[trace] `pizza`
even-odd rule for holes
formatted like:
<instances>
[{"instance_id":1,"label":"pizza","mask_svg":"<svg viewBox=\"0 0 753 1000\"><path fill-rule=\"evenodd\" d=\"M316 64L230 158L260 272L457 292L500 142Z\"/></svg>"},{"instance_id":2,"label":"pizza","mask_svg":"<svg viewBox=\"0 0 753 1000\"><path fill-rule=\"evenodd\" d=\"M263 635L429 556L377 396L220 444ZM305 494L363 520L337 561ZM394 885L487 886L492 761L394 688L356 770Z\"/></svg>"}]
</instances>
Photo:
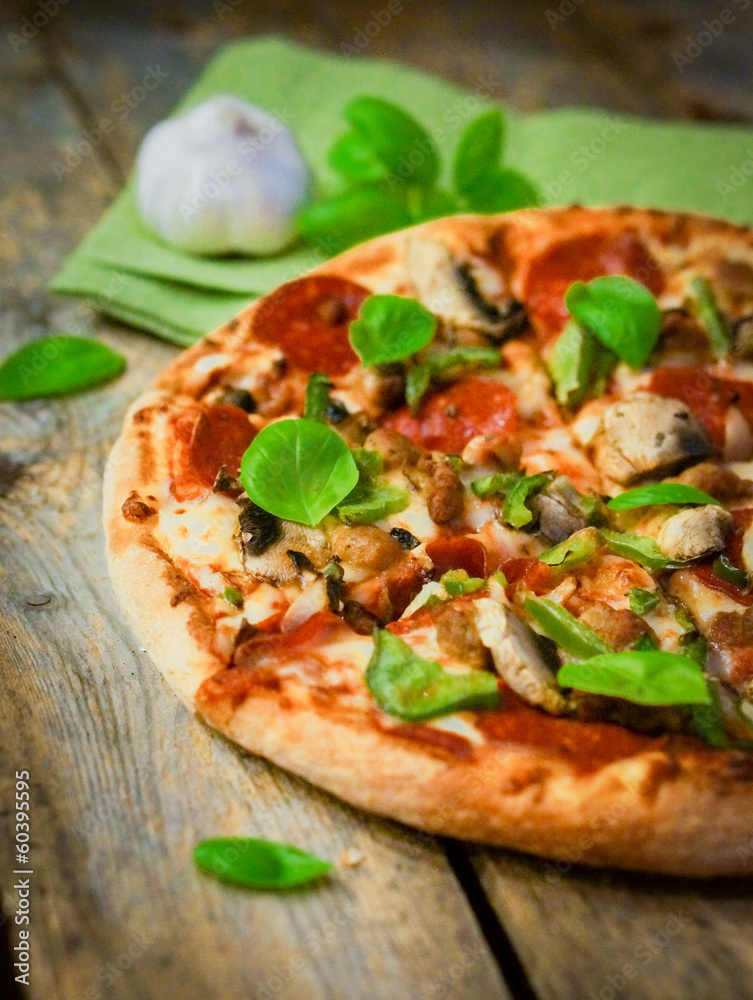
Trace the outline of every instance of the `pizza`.
<instances>
[{"instance_id":1,"label":"pizza","mask_svg":"<svg viewBox=\"0 0 753 1000\"><path fill-rule=\"evenodd\" d=\"M585 864L695 876L753 873L753 232L709 217L635 209L571 207L441 219L369 241L283 285L177 358L131 407L106 469L104 513L110 571L119 602L164 678L192 711L232 741L364 809L428 831Z\"/></svg>"}]
</instances>

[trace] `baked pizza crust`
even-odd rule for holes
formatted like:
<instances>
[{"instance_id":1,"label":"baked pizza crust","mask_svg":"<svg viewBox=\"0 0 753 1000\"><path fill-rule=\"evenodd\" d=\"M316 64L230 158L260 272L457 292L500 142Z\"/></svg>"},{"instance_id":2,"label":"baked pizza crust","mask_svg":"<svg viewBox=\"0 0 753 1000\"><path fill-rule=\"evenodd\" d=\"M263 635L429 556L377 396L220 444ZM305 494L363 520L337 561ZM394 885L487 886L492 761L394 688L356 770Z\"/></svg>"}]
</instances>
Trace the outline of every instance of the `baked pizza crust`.
<instances>
[{"instance_id":1,"label":"baked pizza crust","mask_svg":"<svg viewBox=\"0 0 753 1000\"><path fill-rule=\"evenodd\" d=\"M177 567L155 539L150 498L160 497L169 474L169 458L161 429L168 414L201 396L223 370L243 356L251 320L267 301L262 299L180 356L131 407L106 467L104 494L104 518L109 566L116 595L134 630L170 686L193 711L239 746L266 758L359 807L434 833L518 849L569 862L695 876L753 873L753 755L740 751L707 749L699 744L674 753L652 743L634 754L591 767L536 745L471 740L451 733L429 740L419 728L385 725L377 706L327 693L302 679L309 664L289 673L277 687L229 677L227 647L218 638L204 595ZM632 231L668 247L668 262L679 245L697 273L708 273L724 255L753 263L753 234L745 229L705 217L622 208L597 210L574 208L519 212L497 217L464 216L428 223L407 232L442 240L454 250L516 262L510 288L518 295L527 262L561 235ZM340 255L309 273L341 275L375 292L411 293L403 262L406 232L382 237ZM124 518L123 506L129 497L141 504L138 518Z\"/></svg>"}]
</instances>

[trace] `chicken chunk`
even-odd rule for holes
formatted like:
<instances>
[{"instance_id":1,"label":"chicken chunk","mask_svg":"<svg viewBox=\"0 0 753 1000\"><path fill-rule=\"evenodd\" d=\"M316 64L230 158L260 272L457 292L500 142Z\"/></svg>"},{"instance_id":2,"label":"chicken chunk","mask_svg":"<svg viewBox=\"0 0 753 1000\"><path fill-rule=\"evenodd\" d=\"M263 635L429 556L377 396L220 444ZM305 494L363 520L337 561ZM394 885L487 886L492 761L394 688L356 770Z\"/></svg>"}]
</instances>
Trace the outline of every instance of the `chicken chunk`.
<instances>
[{"instance_id":1,"label":"chicken chunk","mask_svg":"<svg viewBox=\"0 0 753 1000\"><path fill-rule=\"evenodd\" d=\"M613 404L604 413L593 443L595 464L603 480L607 483L630 485L645 479L663 477L709 457L713 451L713 446L704 428L689 408L681 402L646 392L636 392Z\"/></svg>"},{"instance_id":2,"label":"chicken chunk","mask_svg":"<svg viewBox=\"0 0 753 1000\"><path fill-rule=\"evenodd\" d=\"M514 692L529 704L537 706L553 714L564 714L568 709L568 702L540 651L533 632L527 625L518 619L510 608L493 598L480 598L473 603L476 625L482 643L490 650L496 670Z\"/></svg>"},{"instance_id":3,"label":"chicken chunk","mask_svg":"<svg viewBox=\"0 0 753 1000\"><path fill-rule=\"evenodd\" d=\"M670 517L662 526L657 537L657 543L663 554L673 560L686 561L708 557L723 551L733 531L733 517L728 511L716 505L711 504L703 506L685 509Z\"/></svg>"}]
</instances>

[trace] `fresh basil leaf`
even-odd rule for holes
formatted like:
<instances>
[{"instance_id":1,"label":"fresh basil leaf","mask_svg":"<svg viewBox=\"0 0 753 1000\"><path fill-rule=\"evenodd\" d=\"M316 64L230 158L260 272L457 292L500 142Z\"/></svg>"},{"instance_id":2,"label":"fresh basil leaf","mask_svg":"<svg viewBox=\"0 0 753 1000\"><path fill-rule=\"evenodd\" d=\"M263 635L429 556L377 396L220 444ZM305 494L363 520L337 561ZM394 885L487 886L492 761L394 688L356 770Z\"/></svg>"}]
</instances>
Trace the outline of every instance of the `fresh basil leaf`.
<instances>
[{"instance_id":1,"label":"fresh basil leaf","mask_svg":"<svg viewBox=\"0 0 753 1000\"><path fill-rule=\"evenodd\" d=\"M617 361L616 356L608 350L590 333L575 321L570 320L557 340L547 361L547 367L554 386L556 399L562 406L575 407L588 397L599 397L604 393L608 379Z\"/></svg>"},{"instance_id":2,"label":"fresh basil leaf","mask_svg":"<svg viewBox=\"0 0 753 1000\"><path fill-rule=\"evenodd\" d=\"M560 570L568 570L578 565L589 562L603 543L600 532L594 527L587 527L576 532L565 540L542 553L537 557L544 563L551 566L555 566Z\"/></svg>"},{"instance_id":3,"label":"fresh basil leaf","mask_svg":"<svg viewBox=\"0 0 753 1000\"><path fill-rule=\"evenodd\" d=\"M495 495L505 495L524 477L519 473L499 473L479 478L471 482L471 489L474 494L481 499L485 499Z\"/></svg>"},{"instance_id":4,"label":"fresh basil leaf","mask_svg":"<svg viewBox=\"0 0 753 1000\"><path fill-rule=\"evenodd\" d=\"M383 99L370 96L359 96L349 102L344 111L344 116L375 155L385 166L396 181L427 187L431 187L437 179L440 167L438 151L430 135L414 118L397 106Z\"/></svg>"},{"instance_id":5,"label":"fresh basil leaf","mask_svg":"<svg viewBox=\"0 0 753 1000\"><path fill-rule=\"evenodd\" d=\"M621 276L606 276L594 279L586 284L579 281L570 286L565 296L566 306L577 322L596 336L602 344L636 370L644 366L657 343L662 320L662 313L653 295L645 286L629 278Z\"/></svg>"},{"instance_id":6,"label":"fresh basil leaf","mask_svg":"<svg viewBox=\"0 0 753 1000\"><path fill-rule=\"evenodd\" d=\"M502 512L502 520L513 527L519 529L530 523L533 519L533 512L528 508L527 503L533 496L553 481L556 476L556 472L543 472L537 474L520 478L511 489L507 495Z\"/></svg>"},{"instance_id":7,"label":"fresh basil leaf","mask_svg":"<svg viewBox=\"0 0 753 1000\"><path fill-rule=\"evenodd\" d=\"M330 395L333 384L328 376L318 371L310 375L307 382L305 393L304 418L324 423L326 419L327 412L331 402Z\"/></svg>"},{"instance_id":8,"label":"fresh basil leaf","mask_svg":"<svg viewBox=\"0 0 753 1000\"><path fill-rule=\"evenodd\" d=\"M524 609L544 633L569 655L582 659L612 652L612 647L593 630L579 621L563 607L555 602L543 598L529 597L524 602Z\"/></svg>"},{"instance_id":9,"label":"fresh basil leaf","mask_svg":"<svg viewBox=\"0 0 753 1000\"><path fill-rule=\"evenodd\" d=\"M466 198L468 206L472 211L490 214L510 211L528 207L534 207L540 204L540 198L538 190L525 176L516 171L505 168L499 168L488 173L484 179L480 180Z\"/></svg>"},{"instance_id":10,"label":"fresh basil leaf","mask_svg":"<svg viewBox=\"0 0 753 1000\"><path fill-rule=\"evenodd\" d=\"M716 576L732 584L742 590L747 590L750 583L750 578L748 573L744 570L735 566L723 554L716 559L712 565L712 570Z\"/></svg>"},{"instance_id":11,"label":"fresh basil leaf","mask_svg":"<svg viewBox=\"0 0 753 1000\"><path fill-rule=\"evenodd\" d=\"M411 223L412 219L403 201L391 194L374 187L358 187L324 198L305 207L298 217L298 230L303 237L321 247L324 252L331 255L379 235L403 228Z\"/></svg>"},{"instance_id":12,"label":"fresh basil leaf","mask_svg":"<svg viewBox=\"0 0 753 1000\"><path fill-rule=\"evenodd\" d=\"M476 592L487 587L486 580L481 578L469 577L467 571L462 570L451 570L442 575L440 582L449 596L454 597Z\"/></svg>"},{"instance_id":13,"label":"fresh basil leaf","mask_svg":"<svg viewBox=\"0 0 753 1000\"><path fill-rule=\"evenodd\" d=\"M598 655L579 663L567 663L558 671L557 680L560 685L592 693L622 698L639 704L650 705L709 704L711 699L706 681L697 664L685 656L660 650L650 651L633 651Z\"/></svg>"},{"instance_id":14,"label":"fresh basil leaf","mask_svg":"<svg viewBox=\"0 0 753 1000\"><path fill-rule=\"evenodd\" d=\"M718 307L709 285L702 277L696 277L691 281L690 286L695 302L695 311L706 329L714 356L719 360L729 353L731 346L731 334Z\"/></svg>"},{"instance_id":15,"label":"fresh basil leaf","mask_svg":"<svg viewBox=\"0 0 753 1000\"><path fill-rule=\"evenodd\" d=\"M98 386L120 375L125 369L125 358L102 343L91 339L62 334L37 339L25 345L9 355L0 365L0 400L22 400L77 393Z\"/></svg>"},{"instance_id":16,"label":"fresh basil leaf","mask_svg":"<svg viewBox=\"0 0 753 1000\"><path fill-rule=\"evenodd\" d=\"M504 124L501 112L495 108L481 114L466 127L460 139L455 156L453 171L454 186L458 194L471 197L475 189L484 182L487 175L498 167L502 151Z\"/></svg>"},{"instance_id":17,"label":"fresh basil leaf","mask_svg":"<svg viewBox=\"0 0 753 1000\"><path fill-rule=\"evenodd\" d=\"M314 526L352 491L358 480L358 470L349 447L337 433L319 422L303 418L282 420L268 425L260 431L244 454L241 464L240 479L250 499L262 509L281 518Z\"/></svg>"},{"instance_id":18,"label":"fresh basil leaf","mask_svg":"<svg viewBox=\"0 0 753 1000\"><path fill-rule=\"evenodd\" d=\"M195 863L201 868L225 882L256 889L288 889L303 885L321 877L333 869L331 864L293 846L282 843L253 838L235 837L224 837L203 840L195 848L193 854Z\"/></svg>"},{"instance_id":19,"label":"fresh basil leaf","mask_svg":"<svg viewBox=\"0 0 753 1000\"><path fill-rule=\"evenodd\" d=\"M380 708L391 715L404 720L416 722L466 709L492 709L500 706L501 699L495 675L482 670L473 670L467 673L458 674L446 672L438 662L420 657L402 639L386 630L374 630L374 651L365 674L367 685Z\"/></svg>"},{"instance_id":20,"label":"fresh basil leaf","mask_svg":"<svg viewBox=\"0 0 753 1000\"><path fill-rule=\"evenodd\" d=\"M351 323L349 332L351 344L365 366L393 363L404 359L426 346L433 339L437 325L437 317L419 302L414 299L388 294L379 294L368 297L362 305L357 319Z\"/></svg>"},{"instance_id":21,"label":"fresh basil leaf","mask_svg":"<svg viewBox=\"0 0 753 1000\"><path fill-rule=\"evenodd\" d=\"M651 537L602 529L602 535L607 545L613 553L629 560L633 561L650 570L673 569L682 567L685 563L668 559L661 551L655 540Z\"/></svg>"},{"instance_id":22,"label":"fresh basil leaf","mask_svg":"<svg viewBox=\"0 0 753 1000\"><path fill-rule=\"evenodd\" d=\"M339 173L348 181L367 184L377 183L386 179L389 174L389 170L364 137L356 132L350 131L341 136L330 149L327 158L330 166Z\"/></svg>"},{"instance_id":23,"label":"fresh basil leaf","mask_svg":"<svg viewBox=\"0 0 753 1000\"><path fill-rule=\"evenodd\" d=\"M413 415L417 413L422 399L432 380L441 375L447 375L455 370L459 373L470 367L483 367L487 368L500 366L501 358L499 349L491 347L461 347L449 350L426 361L410 370L407 375L405 393L407 402Z\"/></svg>"},{"instance_id":24,"label":"fresh basil leaf","mask_svg":"<svg viewBox=\"0 0 753 1000\"><path fill-rule=\"evenodd\" d=\"M457 213L462 210L456 197L442 189L434 187L429 189L416 186L406 189L406 206L413 224Z\"/></svg>"},{"instance_id":25,"label":"fresh basil leaf","mask_svg":"<svg viewBox=\"0 0 753 1000\"><path fill-rule=\"evenodd\" d=\"M648 485L624 492L608 501L607 505L611 510L622 511L655 504L705 505L711 504L723 506L718 500L706 493L692 486L678 483L659 483L652 485Z\"/></svg>"},{"instance_id":26,"label":"fresh basil leaf","mask_svg":"<svg viewBox=\"0 0 753 1000\"><path fill-rule=\"evenodd\" d=\"M237 608L242 608L244 604L243 595L237 588L230 586L226 586L222 593L222 598L227 602Z\"/></svg>"},{"instance_id":27,"label":"fresh basil leaf","mask_svg":"<svg viewBox=\"0 0 753 1000\"><path fill-rule=\"evenodd\" d=\"M656 608L660 600L660 593L656 590L650 590L637 587L632 587L627 594L630 609L634 614L643 615L650 612Z\"/></svg>"}]
</instances>

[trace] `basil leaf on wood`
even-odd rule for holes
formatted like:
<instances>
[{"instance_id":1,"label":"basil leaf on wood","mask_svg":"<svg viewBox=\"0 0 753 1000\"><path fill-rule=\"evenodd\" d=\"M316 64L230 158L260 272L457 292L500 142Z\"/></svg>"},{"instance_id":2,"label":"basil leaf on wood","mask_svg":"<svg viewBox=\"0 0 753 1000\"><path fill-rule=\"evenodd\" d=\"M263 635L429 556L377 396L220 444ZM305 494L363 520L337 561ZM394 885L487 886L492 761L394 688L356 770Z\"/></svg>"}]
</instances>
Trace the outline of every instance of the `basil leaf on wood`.
<instances>
[{"instance_id":1,"label":"basil leaf on wood","mask_svg":"<svg viewBox=\"0 0 753 1000\"><path fill-rule=\"evenodd\" d=\"M697 664L688 657L660 650L634 651L598 655L579 663L569 663L560 668L556 677L560 685L592 693L622 698L639 704L652 705L709 704L711 700L707 683Z\"/></svg>"},{"instance_id":2,"label":"basil leaf on wood","mask_svg":"<svg viewBox=\"0 0 753 1000\"><path fill-rule=\"evenodd\" d=\"M546 364L554 386L556 399L561 406L575 407L589 397L599 397L605 392L608 379L617 361L617 357L600 343L591 333L572 319L567 324L555 343Z\"/></svg>"},{"instance_id":3,"label":"basil leaf on wood","mask_svg":"<svg viewBox=\"0 0 753 1000\"><path fill-rule=\"evenodd\" d=\"M0 400L20 400L70 394L93 388L115 378L124 371L126 362L122 356L99 341L70 335L58 335L39 338L23 346L9 355L0 365Z\"/></svg>"},{"instance_id":4,"label":"basil leaf on wood","mask_svg":"<svg viewBox=\"0 0 753 1000\"><path fill-rule=\"evenodd\" d=\"M471 197L488 175L498 167L502 149L504 126L502 114L495 108L481 114L466 127L460 139L455 156L453 168L453 177L455 189L459 194Z\"/></svg>"},{"instance_id":5,"label":"basil leaf on wood","mask_svg":"<svg viewBox=\"0 0 753 1000\"><path fill-rule=\"evenodd\" d=\"M245 453L241 462L240 479L250 499L264 510L281 518L314 526L352 491L358 480L358 469L346 442L334 431L317 421L303 418L283 420L270 424L259 432Z\"/></svg>"},{"instance_id":6,"label":"basil leaf on wood","mask_svg":"<svg viewBox=\"0 0 753 1000\"><path fill-rule=\"evenodd\" d=\"M331 864L293 846L261 839L238 837L223 837L203 840L195 848L193 854L195 863L201 868L225 882L256 889L286 889L298 887L321 877L333 869Z\"/></svg>"},{"instance_id":7,"label":"basil leaf on wood","mask_svg":"<svg viewBox=\"0 0 753 1000\"><path fill-rule=\"evenodd\" d=\"M548 638L552 639L559 647L572 656L581 659L612 652L612 647L593 630L579 621L563 607L555 602L544 598L530 597L523 602L525 610Z\"/></svg>"},{"instance_id":8,"label":"basil leaf on wood","mask_svg":"<svg viewBox=\"0 0 753 1000\"><path fill-rule=\"evenodd\" d=\"M459 370L471 367L481 367L490 368L499 366L501 359L499 349L491 347L459 347L445 352L427 360L410 370L407 375L405 392L406 400L413 415L417 413L422 399L432 380L455 369Z\"/></svg>"},{"instance_id":9,"label":"basil leaf on wood","mask_svg":"<svg viewBox=\"0 0 753 1000\"><path fill-rule=\"evenodd\" d=\"M565 296L566 307L577 322L591 332L605 346L634 369L639 369L645 365L657 342L662 320L662 313L652 293L642 284L624 276L607 276L594 279L586 284L578 281L571 285Z\"/></svg>"},{"instance_id":10,"label":"basil leaf on wood","mask_svg":"<svg viewBox=\"0 0 753 1000\"><path fill-rule=\"evenodd\" d=\"M321 247L324 252L331 255L379 235L403 228L413 221L404 201L387 192L375 187L356 187L324 198L306 206L298 216L298 230L303 237Z\"/></svg>"},{"instance_id":11,"label":"basil leaf on wood","mask_svg":"<svg viewBox=\"0 0 753 1000\"><path fill-rule=\"evenodd\" d=\"M483 670L473 670L467 673L450 673L444 670L438 662L420 657L402 639L386 630L374 630L374 651L366 671L366 682L379 707L388 714L407 721L416 722L466 709L492 709L500 706L501 701L496 676Z\"/></svg>"},{"instance_id":12,"label":"basil leaf on wood","mask_svg":"<svg viewBox=\"0 0 753 1000\"><path fill-rule=\"evenodd\" d=\"M388 294L371 295L364 301L357 318L351 323L349 332L351 344L365 366L393 363L404 359L426 346L433 339L437 325L437 317L419 302L414 299Z\"/></svg>"},{"instance_id":13,"label":"basil leaf on wood","mask_svg":"<svg viewBox=\"0 0 753 1000\"><path fill-rule=\"evenodd\" d=\"M440 165L438 151L430 135L413 117L394 104L383 99L371 96L359 96L350 101L343 113L365 146L371 150L374 157L385 166L396 181L430 187L434 184L438 177Z\"/></svg>"},{"instance_id":14,"label":"basil leaf on wood","mask_svg":"<svg viewBox=\"0 0 753 1000\"><path fill-rule=\"evenodd\" d=\"M659 483L652 485L648 485L624 492L608 501L607 505L611 510L622 511L655 504L705 505L710 504L723 506L718 500L706 493L692 486L679 483Z\"/></svg>"},{"instance_id":15,"label":"basil leaf on wood","mask_svg":"<svg viewBox=\"0 0 753 1000\"><path fill-rule=\"evenodd\" d=\"M729 353L731 346L731 336L726 323L718 307L709 285L702 277L695 277L690 284L691 292L694 297L695 312L706 329L714 356L719 360Z\"/></svg>"}]
</instances>

